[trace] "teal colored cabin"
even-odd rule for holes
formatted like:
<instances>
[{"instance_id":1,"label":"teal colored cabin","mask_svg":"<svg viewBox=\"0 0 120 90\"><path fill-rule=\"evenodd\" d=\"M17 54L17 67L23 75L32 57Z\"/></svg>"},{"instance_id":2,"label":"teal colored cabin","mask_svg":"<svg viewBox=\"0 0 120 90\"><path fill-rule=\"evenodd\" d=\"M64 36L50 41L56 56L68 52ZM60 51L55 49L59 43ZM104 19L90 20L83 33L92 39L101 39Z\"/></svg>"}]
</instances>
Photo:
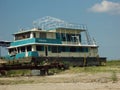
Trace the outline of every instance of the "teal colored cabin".
<instances>
[{"instance_id":1,"label":"teal colored cabin","mask_svg":"<svg viewBox=\"0 0 120 90\"><path fill-rule=\"evenodd\" d=\"M41 28L35 28L27 30L21 30L18 32L13 34L14 38L13 42L12 42L8 48L8 55L6 58L6 59L13 60L19 59L27 57L78 57L76 58L83 57L95 57L99 56L98 51L98 45L96 45L95 41L91 39L85 27L85 25L79 25L66 23L60 20L48 17L47 16L47 21L50 21L51 19L51 23L45 22L43 24L39 22L41 26ZM52 21L58 22L56 23L58 24L53 24L53 22ZM47 23L49 24L44 24ZM50 24L52 25L49 25Z\"/></svg>"}]
</instances>

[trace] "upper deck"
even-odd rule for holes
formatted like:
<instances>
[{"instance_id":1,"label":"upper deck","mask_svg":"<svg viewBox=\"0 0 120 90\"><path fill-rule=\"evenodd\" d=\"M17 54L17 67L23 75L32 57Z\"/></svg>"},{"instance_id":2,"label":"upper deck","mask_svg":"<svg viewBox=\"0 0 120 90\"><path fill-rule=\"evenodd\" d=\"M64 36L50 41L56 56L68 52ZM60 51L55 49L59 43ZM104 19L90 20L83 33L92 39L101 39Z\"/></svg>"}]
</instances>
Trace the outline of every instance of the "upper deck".
<instances>
[{"instance_id":1,"label":"upper deck","mask_svg":"<svg viewBox=\"0 0 120 90\"><path fill-rule=\"evenodd\" d=\"M72 46L71 45L75 46L79 45L80 46L97 46L94 44L88 44L88 42L87 41L83 41L83 39L82 35L84 34L85 37L84 38L86 37L87 38L86 34L86 30L78 29L61 28L60 28L48 30L43 30L36 28L34 28L30 30L23 30L19 32L13 34L14 36L14 40L11 44L10 47L17 47L25 45L36 44L40 44L44 45L42 44L47 45L45 44L49 45L47 44L52 45L66 45L70 46L68 45Z\"/></svg>"},{"instance_id":2,"label":"upper deck","mask_svg":"<svg viewBox=\"0 0 120 90\"><path fill-rule=\"evenodd\" d=\"M62 20L47 16L48 17L45 17L41 19L34 21L34 28L29 30L21 30L18 32L13 34L14 36L14 41L12 42L10 47L9 48L22 46L26 45L35 44L52 45L60 45L81 46L95 46L95 47L97 46L94 41L93 39L92 41L87 31L86 25L80 24L81 25L77 24L69 23Z\"/></svg>"}]
</instances>

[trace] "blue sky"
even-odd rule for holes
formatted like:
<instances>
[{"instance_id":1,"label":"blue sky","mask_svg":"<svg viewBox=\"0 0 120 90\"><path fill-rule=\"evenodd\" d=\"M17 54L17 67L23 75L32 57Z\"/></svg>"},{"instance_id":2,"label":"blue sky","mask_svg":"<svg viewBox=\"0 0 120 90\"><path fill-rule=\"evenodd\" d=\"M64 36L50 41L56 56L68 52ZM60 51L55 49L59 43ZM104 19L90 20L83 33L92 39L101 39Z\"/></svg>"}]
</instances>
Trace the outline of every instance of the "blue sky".
<instances>
[{"instance_id":1,"label":"blue sky","mask_svg":"<svg viewBox=\"0 0 120 90\"><path fill-rule=\"evenodd\" d=\"M81 24L85 24L88 26L88 30L91 36L95 38L99 46L100 46L99 49L100 56L104 56L108 58L109 59L120 59L120 42L119 38L120 32L120 1L118 0L0 0L0 40L7 40L12 41L13 39L12 33L19 31L20 28L30 28L34 26L32 25L33 21L43 17L46 16L50 16L54 17L70 22ZM3 55L7 54L6 50L2 48L2 55Z\"/></svg>"}]
</instances>

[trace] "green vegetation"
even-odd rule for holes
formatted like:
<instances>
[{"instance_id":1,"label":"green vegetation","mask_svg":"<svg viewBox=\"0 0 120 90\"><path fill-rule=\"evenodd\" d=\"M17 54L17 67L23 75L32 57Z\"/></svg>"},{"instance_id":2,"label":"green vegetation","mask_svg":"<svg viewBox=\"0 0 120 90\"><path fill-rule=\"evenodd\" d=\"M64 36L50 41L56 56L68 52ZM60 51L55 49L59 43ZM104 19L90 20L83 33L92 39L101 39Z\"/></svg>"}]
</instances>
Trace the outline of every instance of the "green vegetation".
<instances>
[{"instance_id":1,"label":"green vegetation","mask_svg":"<svg viewBox=\"0 0 120 90\"><path fill-rule=\"evenodd\" d=\"M61 73L79 73L84 72L89 73L93 73L106 72L111 72L120 73L120 60L116 60L118 61L114 60L112 61L108 61L106 64L106 66L96 66L82 67L70 67L70 69L63 72Z\"/></svg>"},{"instance_id":2,"label":"green vegetation","mask_svg":"<svg viewBox=\"0 0 120 90\"><path fill-rule=\"evenodd\" d=\"M116 74L116 72L112 72L111 79L113 82L113 83L117 82L118 78Z\"/></svg>"},{"instance_id":3,"label":"green vegetation","mask_svg":"<svg viewBox=\"0 0 120 90\"><path fill-rule=\"evenodd\" d=\"M51 77L37 77L39 76L32 77L28 75L31 75L31 70L12 70L7 72L7 76L9 77L4 76L0 78L0 85L5 85L18 84L35 83L50 83L50 82L54 83L58 82L56 83L66 82L64 83L79 82L96 82L105 83L109 82L116 83L120 81L119 78L120 78L119 74L120 76L120 60L116 61L108 61L106 65L107 66L98 66L82 67L71 67L67 70L61 70L54 68L49 70L49 74L61 74L63 75L58 75L58 77L54 77L54 75L51 79Z\"/></svg>"},{"instance_id":4,"label":"green vegetation","mask_svg":"<svg viewBox=\"0 0 120 90\"><path fill-rule=\"evenodd\" d=\"M31 71L29 70L11 70L7 72L7 76L13 76L11 77L18 76L24 76L32 74L31 73Z\"/></svg>"},{"instance_id":5,"label":"green vegetation","mask_svg":"<svg viewBox=\"0 0 120 90\"><path fill-rule=\"evenodd\" d=\"M108 61L106 64L106 66L96 66L82 67L71 67L67 70L65 70L65 71L54 68L49 70L50 75L51 74L55 74L62 73L62 74L67 73L83 73L81 72L90 73L95 73L104 72L108 72L112 73L112 77L111 75L112 79L114 77L115 79L115 74L118 73L120 73L120 60L116 60L118 61L114 60L112 61ZM31 70L11 70L7 72L7 76L22 76L31 75Z\"/></svg>"}]
</instances>

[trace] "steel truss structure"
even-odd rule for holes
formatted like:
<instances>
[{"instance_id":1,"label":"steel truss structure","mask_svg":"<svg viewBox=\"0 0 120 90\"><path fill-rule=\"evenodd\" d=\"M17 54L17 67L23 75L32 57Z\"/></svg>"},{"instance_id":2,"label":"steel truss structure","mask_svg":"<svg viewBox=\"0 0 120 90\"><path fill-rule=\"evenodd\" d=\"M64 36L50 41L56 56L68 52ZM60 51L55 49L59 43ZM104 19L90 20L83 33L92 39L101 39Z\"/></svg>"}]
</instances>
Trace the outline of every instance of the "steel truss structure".
<instances>
[{"instance_id":1,"label":"steel truss structure","mask_svg":"<svg viewBox=\"0 0 120 90\"><path fill-rule=\"evenodd\" d=\"M39 28L41 28L43 30L48 30L58 28L65 28L78 29L84 29L85 30L86 29L86 25L80 24L69 23L60 19L48 16L44 17L34 21L33 22L34 27Z\"/></svg>"}]
</instances>

